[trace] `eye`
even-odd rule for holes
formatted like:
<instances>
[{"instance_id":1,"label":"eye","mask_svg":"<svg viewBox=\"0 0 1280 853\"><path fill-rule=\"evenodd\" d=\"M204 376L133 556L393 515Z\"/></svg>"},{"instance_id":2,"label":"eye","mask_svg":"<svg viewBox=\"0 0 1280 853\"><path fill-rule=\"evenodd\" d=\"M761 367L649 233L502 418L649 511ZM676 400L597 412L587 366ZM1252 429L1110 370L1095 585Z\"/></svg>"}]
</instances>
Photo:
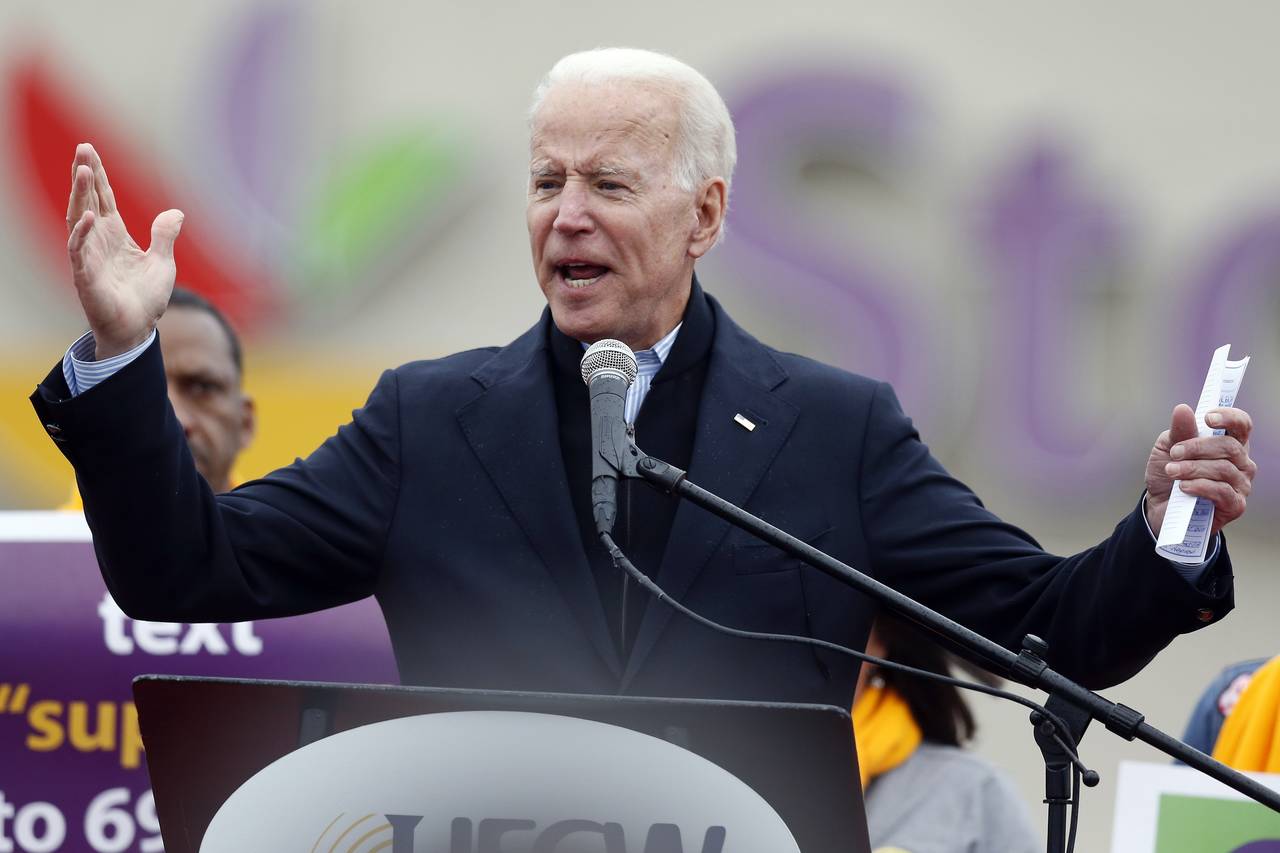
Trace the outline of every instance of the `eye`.
<instances>
[{"instance_id":1,"label":"eye","mask_svg":"<svg viewBox=\"0 0 1280 853\"><path fill-rule=\"evenodd\" d=\"M615 181L604 180L597 183L597 187L601 190L607 192L614 192L626 189L625 186Z\"/></svg>"},{"instance_id":2,"label":"eye","mask_svg":"<svg viewBox=\"0 0 1280 853\"><path fill-rule=\"evenodd\" d=\"M533 188L535 192L546 192L553 191L558 188L559 184L557 180L549 178L536 178L533 183Z\"/></svg>"},{"instance_id":3,"label":"eye","mask_svg":"<svg viewBox=\"0 0 1280 853\"><path fill-rule=\"evenodd\" d=\"M185 395L193 399L202 399L221 394L225 388L220 382L206 379L190 378L180 384Z\"/></svg>"}]
</instances>

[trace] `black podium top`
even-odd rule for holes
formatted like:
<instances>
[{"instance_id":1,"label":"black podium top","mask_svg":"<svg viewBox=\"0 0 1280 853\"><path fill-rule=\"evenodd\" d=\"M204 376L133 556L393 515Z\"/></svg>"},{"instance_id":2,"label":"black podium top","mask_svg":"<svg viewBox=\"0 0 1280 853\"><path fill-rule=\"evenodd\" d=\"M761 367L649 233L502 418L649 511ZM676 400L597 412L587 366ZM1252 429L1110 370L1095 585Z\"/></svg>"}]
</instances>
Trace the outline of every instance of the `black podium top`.
<instances>
[{"instance_id":1,"label":"black podium top","mask_svg":"<svg viewBox=\"0 0 1280 853\"><path fill-rule=\"evenodd\" d=\"M268 765L303 747L334 735L384 721L452 712L518 712L584 720L641 733L702 757L743 782L771 807L804 853L858 853L869 849L848 711L831 706L425 688L145 676L135 680L134 691L166 851L170 853L196 853L218 810L244 783ZM363 784L339 767L326 785ZM667 753L663 744L652 744L653 763L661 763ZM686 838L681 847L697 853L704 839ZM475 745L475 755L496 750L482 742ZM627 850L646 851L649 846L636 839ZM731 827L725 853L736 848ZM299 839L298 849L310 848L312 839ZM628 773L625 762L618 765L617 773ZM401 752L420 746L409 742ZM490 762L504 757L487 755Z\"/></svg>"}]
</instances>

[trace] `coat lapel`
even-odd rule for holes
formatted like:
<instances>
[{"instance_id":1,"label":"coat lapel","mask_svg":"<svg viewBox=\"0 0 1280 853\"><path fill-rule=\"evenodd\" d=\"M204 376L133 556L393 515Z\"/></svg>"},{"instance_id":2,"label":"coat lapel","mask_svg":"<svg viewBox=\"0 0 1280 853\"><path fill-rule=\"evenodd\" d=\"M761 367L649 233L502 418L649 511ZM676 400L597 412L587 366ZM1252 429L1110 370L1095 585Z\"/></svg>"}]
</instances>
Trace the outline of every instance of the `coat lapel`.
<instances>
[{"instance_id":1,"label":"coat lapel","mask_svg":"<svg viewBox=\"0 0 1280 853\"><path fill-rule=\"evenodd\" d=\"M713 299L716 330L698 413L697 428L688 475L692 482L739 506L744 506L785 443L799 412L793 405L772 392L787 376L765 347L733 323ZM672 599L681 600L727 534L731 525L701 508L683 501L677 510L661 565L659 582ZM669 606L649 601L622 681L623 691L634 678L674 614ZM733 420L740 413L758 425L751 432ZM644 450L643 436L637 436L637 444Z\"/></svg>"},{"instance_id":2,"label":"coat lapel","mask_svg":"<svg viewBox=\"0 0 1280 853\"><path fill-rule=\"evenodd\" d=\"M468 442L503 497L509 511L526 534L602 659L616 676L622 672L620 657L608 631L605 615L585 553L567 483L558 432L558 421L546 342L546 315L542 322L500 352L472 375L484 391L457 411L457 419Z\"/></svg>"}]
</instances>

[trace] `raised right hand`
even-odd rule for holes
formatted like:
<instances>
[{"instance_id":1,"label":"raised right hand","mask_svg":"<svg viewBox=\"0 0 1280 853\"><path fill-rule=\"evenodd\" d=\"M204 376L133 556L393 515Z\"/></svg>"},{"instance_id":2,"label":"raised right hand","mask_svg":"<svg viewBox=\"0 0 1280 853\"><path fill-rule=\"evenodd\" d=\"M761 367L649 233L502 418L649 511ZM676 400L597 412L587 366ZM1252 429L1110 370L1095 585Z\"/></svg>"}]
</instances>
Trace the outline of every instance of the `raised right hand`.
<instances>
[{"instance_id":1,"label":"raised right hand","mask_svg":"<svg viewBox=\"0 0 1280 853\"><path fill-rule=\"evenodd\" d=\"M100 360L125 352L146 340L166 308L176 276L173 248L183 221L183 214L174 208L160 213L152 223L150 248L144 253L126 231L99 155L90 143L80 143L74 157L72 186L66 221L69 232L68 249L76 290L89 326L96 339L96 358Z\"/></svg>"}]
</instances>

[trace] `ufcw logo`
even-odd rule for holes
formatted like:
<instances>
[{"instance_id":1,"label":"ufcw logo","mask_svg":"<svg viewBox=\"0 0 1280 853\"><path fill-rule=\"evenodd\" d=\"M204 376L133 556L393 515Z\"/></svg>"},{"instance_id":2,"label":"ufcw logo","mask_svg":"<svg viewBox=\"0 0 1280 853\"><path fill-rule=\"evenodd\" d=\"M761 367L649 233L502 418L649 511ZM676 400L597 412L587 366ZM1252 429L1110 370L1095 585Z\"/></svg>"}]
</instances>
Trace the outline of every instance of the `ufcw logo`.
<instances>
[{"instance_id":1,"label":"ufcw logo","mask_svg":"<svg viewBox=\"0 0 1280 853\"><path fill-rule=\"evenodd\" d=\"M656 823L649 827L642 848L628 847L623 827L615 822L602 823L586 820L563 820L540 829L535 821L518 819L482 819L476 824L469 818L455 818L451 823L448 849L439 849L439 853L578 853L588 842L592 851L603 849L604 853L723 853L727 830L720 825L706 829L700 849L685 848L679 827L674 824ZM423 815L384 815L385 822L376 822L374 814L368 814L345 825L340 814L324 831L312 849L336 851L340 849L378 851L393 853L413 853ZM335 839L326 847L331 832Z\"/></svg>"}]
</instances>

